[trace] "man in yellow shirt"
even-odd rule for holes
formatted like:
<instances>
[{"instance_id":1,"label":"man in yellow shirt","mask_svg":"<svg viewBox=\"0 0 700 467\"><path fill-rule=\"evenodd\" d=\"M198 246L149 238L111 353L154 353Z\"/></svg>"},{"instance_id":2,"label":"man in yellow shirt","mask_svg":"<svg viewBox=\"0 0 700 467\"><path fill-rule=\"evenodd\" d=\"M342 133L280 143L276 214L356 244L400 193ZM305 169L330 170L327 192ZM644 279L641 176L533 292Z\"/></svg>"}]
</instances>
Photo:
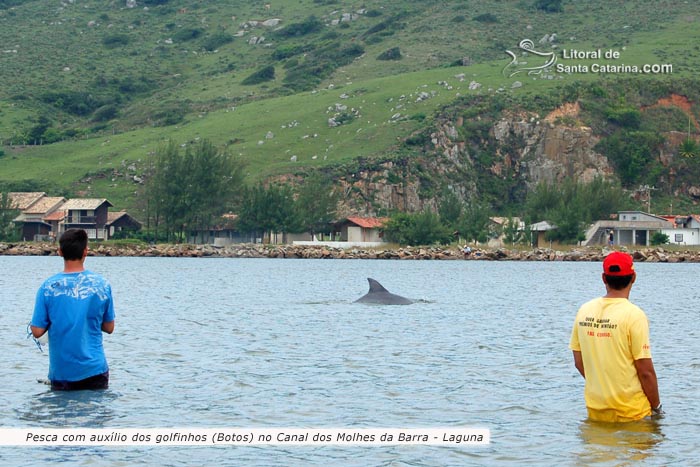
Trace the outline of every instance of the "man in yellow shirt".
<instances>
[{"instance_id":1,"label":"man in yellow shirt","mask_svg":"<svg viewBox=\"0 0 700 467\"><path fill-rule=\"evenodd\" d=\"M633 421L652 415L662 415L657 379L651 356L648 321L643 311L629 301L630 291L636 279L632 257L627 253L613 252L604 259L602 279L607 291L606 295L592 300L582 305L576 316L570 340L575 366L585 380L584 394L589 418L596 421L615 422Z\"/></svg>"}]
</instances>

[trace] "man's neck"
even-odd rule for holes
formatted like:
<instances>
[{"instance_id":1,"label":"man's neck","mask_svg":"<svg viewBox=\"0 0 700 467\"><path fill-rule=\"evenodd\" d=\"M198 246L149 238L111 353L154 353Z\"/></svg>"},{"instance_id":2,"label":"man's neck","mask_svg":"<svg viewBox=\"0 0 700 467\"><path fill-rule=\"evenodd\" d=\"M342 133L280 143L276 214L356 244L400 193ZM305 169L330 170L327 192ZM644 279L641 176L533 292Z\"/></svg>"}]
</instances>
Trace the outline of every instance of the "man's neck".
<instances>
[{"instance_id":1,"label":"man's neck","mask_svg":"<svg viewBox=\"0 0 700 467\"><path fill-rule=\"evenodd\" d=\"M628 287L624 289L620 290L613 289L609 287L607 289L607 294L603 297L606 298L620 298L629 299L629 296L631 291L631 287Z\"/></svg>"},{"instance_id":2,"label":"man's neck","mask_svg":"<svg viewBox=\"0 0 700 467\"><path fill-rule=\"evenodd\" d=\"M81 272L85 270L82 260L64 260L64 273L72 273Z\"/></svg>"}]
</instances>

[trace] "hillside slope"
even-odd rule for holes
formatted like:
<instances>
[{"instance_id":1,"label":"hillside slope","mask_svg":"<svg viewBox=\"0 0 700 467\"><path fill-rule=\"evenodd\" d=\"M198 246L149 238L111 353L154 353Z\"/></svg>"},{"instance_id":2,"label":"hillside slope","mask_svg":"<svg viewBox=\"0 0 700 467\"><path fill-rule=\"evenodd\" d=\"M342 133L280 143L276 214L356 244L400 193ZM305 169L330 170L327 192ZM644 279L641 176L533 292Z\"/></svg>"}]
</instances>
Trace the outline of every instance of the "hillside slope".
<instances>
[{"instance_id":1,"label":"hillside slope","mask_svg":"<svg viewBox=\"0 0 700 467\"><path fill-rule=\"evenodd\" d=\"M31 189L75 195L108 197L117 207L135 208L135 195L151 153L168 139L184 144L206 138L246 160L249 180L325 167L346 178L367 161L412 160L431 152L427 145L405 144L417 135L434 132L451 107L466 97L508 95L523 102L538 102L543 114L560 106L565 85L602 80L682 80L698 69L700 5L679 0L614 3L598 0L563 3L563 13L547 13L534 8L534 2L402 1L390 3L369 0L360 6L344 1L261 2L152 0L140 1L33 1L0 1L0 138L4 155L0 157L0 183L12 189ZM466 200L486 190L494 200L500 183L473 183L475 173L491 177L494 172L473 167L459 188ZM594 63L616 66L671 65L673 70L644 74L616 68L601 74L581 69ZM527 69L545 62L535 52L555 55L562 69L529 74ZM271 66L275 77L255 84L244 84L253 74ZM420 189L415 195L434 203L435 190ZM697 101L691 99L688 114L697 117ZM534 42L529 54L520 46L526 38ZM518 63L511 67L507 50L515 54ZM381 60L393 50L401 59ZM618 55L595 58L596 51ZM381 202L377 209L393 208Z\"/></svg>"}]
</instances>

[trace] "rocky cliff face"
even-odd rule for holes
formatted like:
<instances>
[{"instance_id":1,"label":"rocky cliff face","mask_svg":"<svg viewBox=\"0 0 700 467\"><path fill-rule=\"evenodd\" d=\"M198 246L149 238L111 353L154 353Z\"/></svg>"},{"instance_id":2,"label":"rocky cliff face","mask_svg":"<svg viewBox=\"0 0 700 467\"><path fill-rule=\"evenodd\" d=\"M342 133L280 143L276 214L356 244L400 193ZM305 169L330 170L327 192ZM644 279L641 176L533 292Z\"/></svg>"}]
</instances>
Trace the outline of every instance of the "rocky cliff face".
<instances>
[{"instance_id":1,"label":"rocky cliff face","mask_svg":"<svg viewBox=\"0 0 700 467\"><path fill-rule=\"evenodd\" d=\"M598 177L609 178L615 173L608 160L594 149L599 140L591 130L577 122L578 108L575 104L560 108L543 118L536 114L522 113L507 114L492 122L483 122L478 118L470 120L460 117L437 121L428 141L419 153L396 160L381 163L376 167L367 167L341 177L345 196L341 213L375 215L379 212L395 210L414 212L427 207L435 208L442 189L447 188L465 202L481 198L480 188L491 184L505 187L504 197L522 195L542 181L559 181L571 177L586 182ZM478 126L482 131L477 134L471 130Z\"/></svg>"},{"instance_id":2,"label":"rocky cliff face","mask_svg":"<svg viewBox=\"0 0 700 467\"><path fill-rule=\"evenodd\" d=\"M362 167L357 171L343 176L340 180L340 186L343 194L340 208L338 213L340 218L358 214L373 216L390 211L405 211L412 212L419 211L424 206L420 194L420 186L416 179L410 175L410 163L404 159L400 161L387 161L379 163L377 167Z\"/></svg>"},{"instance_id":3,"label":"rocky cliff face","mask_svg":"<svg viewBox=\"0 0 700 467\"><path fill-rule=\"evenodd\" d=\"M606 158L594 150L599 138L592 134L590 128L579 126L569 126L548 121L538 121L534 116L528 121L505 118L496 123L493 131L496 142L500 145L515 137L523 141L523 145L513 151L515 155L510 162L530 187L540 182L559 182L566 178L574 178L587 183L598 177L607 178L613 174L613 170Z\"/></svg>"}]
</instances>

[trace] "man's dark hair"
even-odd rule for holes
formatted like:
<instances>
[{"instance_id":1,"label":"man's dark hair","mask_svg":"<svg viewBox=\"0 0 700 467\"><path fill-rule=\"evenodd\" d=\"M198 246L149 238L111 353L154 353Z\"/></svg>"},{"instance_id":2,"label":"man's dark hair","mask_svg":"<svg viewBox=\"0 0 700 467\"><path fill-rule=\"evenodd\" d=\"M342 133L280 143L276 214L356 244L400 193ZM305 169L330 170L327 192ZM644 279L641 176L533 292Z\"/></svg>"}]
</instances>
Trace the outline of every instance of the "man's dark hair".
<instances>
[{"instance_id":1,"label":"man's dark hair","mask_svg":"<svg viewBox=\"0 0 700 467\"><path fill-rule=\"evenodd\" d=\"M86 231L82 229L76 229L72 228L65 231L60 237L59 242L60 247L64 260L78 260L82 259L83 254L88 242L88 237Z\"/></svg>"},{"instance_id":2,"label":"man's dark hair","mask_svg":"<svg viewBox=\"0 0 700 467\"><path fill-rule=\"evenodd\" d=\"M627 287L630 283L632 281L633 275L619 276L605 275L606 283L613 289L617 290L621 290Z\"/></svg>"}]
</instances>

